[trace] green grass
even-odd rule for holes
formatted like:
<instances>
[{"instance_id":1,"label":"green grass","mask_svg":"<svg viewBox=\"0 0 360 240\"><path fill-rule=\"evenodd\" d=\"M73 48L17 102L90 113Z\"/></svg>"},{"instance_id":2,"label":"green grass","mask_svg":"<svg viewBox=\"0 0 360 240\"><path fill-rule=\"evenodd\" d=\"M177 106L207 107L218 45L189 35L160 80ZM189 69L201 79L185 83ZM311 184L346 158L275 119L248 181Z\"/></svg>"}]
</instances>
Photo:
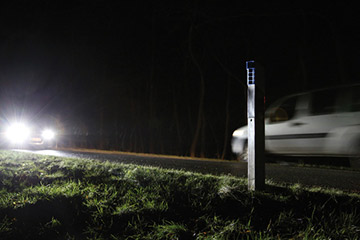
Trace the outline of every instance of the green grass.
<instances>
[{"instance_id":1,"label":"green grass","mask_svg":"<svg viewBox=\"0 0 360 240\"><path fill-rule=\"evenodd\" d=\"M289 185L274 183L268 180L266 190L257 192L247 192L247 180L230 176L214 176L175 170L166 170L158 168L81 159L70 159L4 151L0 151L0 239L360 239L360 194L343 192L335 189L305 188L299 184Z\"/></svg>"}]
</instances>

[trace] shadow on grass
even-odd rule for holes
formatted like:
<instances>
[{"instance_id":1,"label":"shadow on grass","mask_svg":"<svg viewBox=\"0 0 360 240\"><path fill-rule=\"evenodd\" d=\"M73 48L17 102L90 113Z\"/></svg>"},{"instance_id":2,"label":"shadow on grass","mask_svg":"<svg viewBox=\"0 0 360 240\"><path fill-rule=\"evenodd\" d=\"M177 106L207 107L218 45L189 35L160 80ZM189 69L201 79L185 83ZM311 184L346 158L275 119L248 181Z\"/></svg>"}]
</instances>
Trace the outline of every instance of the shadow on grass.
<instances>
[{"instance_id":1,"label":"shadow on grass","mask_svg":"<svg viewBox=\"0 0 360 240\"><path fill-rule=\"evenodd\" d=\"M11 228L15 230L4 235L1 239L65 239L67 234L76 237L82 237L86 221L88 221L88 216L84 214L84 210L82 207L82 199L78 198L70 198L60 197L52 200L40 200L33 204L28 204L24 207L13 209L7 209L1 210L1 215L6 216L11 223Z\"/></svg>"}]
</instances>

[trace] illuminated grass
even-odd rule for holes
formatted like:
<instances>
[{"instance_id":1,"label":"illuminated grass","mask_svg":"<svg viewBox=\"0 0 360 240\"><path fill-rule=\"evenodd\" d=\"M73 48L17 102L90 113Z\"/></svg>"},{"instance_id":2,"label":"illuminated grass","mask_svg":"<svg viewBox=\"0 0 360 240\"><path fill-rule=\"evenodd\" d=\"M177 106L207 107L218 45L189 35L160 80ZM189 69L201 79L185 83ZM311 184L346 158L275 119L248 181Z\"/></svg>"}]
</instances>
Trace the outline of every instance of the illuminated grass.
<instances>
[{"instance_id":1,"label":"illuminated grass","mask_svg":"<svg viewBox=\"0 0 360 240\"><path fill-rule=\"evenodd\" d=\"M345 193L336 189L306 188L298 184L287 186L267 181L267 190L254 193L248 192L246 179L224 176L220 177L189 172L90 160L69 159L4 151L0 151L0 239L26 239L28 235L33 239L331 239L360 239L360 196L355 193Z\"/></svg>"}]
</instances>

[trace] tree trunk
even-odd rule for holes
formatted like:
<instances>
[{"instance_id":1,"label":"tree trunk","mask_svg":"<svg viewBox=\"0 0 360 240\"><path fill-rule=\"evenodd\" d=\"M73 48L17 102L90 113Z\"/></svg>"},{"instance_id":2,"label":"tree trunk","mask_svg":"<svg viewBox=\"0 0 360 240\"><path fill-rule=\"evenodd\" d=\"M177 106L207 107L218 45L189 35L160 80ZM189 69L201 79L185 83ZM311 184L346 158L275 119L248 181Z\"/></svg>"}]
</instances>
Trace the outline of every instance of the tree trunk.
<instances>
[{"instance_id":1,"label":"tree trunk","mask_svg":"<svg viewBox=\"0 0 360 240\"><path fill-rule=\"evenodd\" d=\"M179 115L178 111L176 94L176 90L173 84L172 88L173 94L172 93L173 99L173 111L174 125L177 137L177 149L174 149L177 155L182 154L182 135L181 131Z\"/></svg>"},{"instance_id":2,"label":"tree trunk","mask_svg":"<svg viewBox=\"0 0 360 240\"><path fill-rule=\"evenodd\" d=\"M230 103L230 84L231 86L230 76L228 77L227 88L227 94L225 108L226 113L225 120L225 126L224 139L223 150L221 155L221 159L224 159L226 154L228 144L229 134L229 127L230 113L229 109Z\"/></svg>"},{"instance_id":3,"label":"tree trunk","mask_svg":"<svg viewBox=\"0 0 360 240\"><path fill-rule=\"evenodd\" d=\"M155 66L155 55L154 57L155 51L155 40L156 42L155 36L153 31L154 25L154 16L152 16L152 22L151 43L151 66L150 77L148 85L149 97L149 109L148 130L149 138L148 142L149 146L149 152L154 154L155 150L155 144L154 146L155 139L154 132L158 129L155 129L155 125L154 123L156 115L156 112L154 100L154 87Z\"/></svg>"},{"instance_id":4,"label":"tree trunk","mask_svg":"<svg viewBox=\"0 0 360 240\"><path fill-rule=\"evenodd\" d=\"M192 43L193 25L191 25L189 31L189 51L191 59L193 63L197 69L199 73L200 79L199 100L199 104L197 116L197 122L195 131L190 150L190 154L191 158L196 156L196 151L201 132L203 121L202 122L203 114L204 103L205 89L205 84L203 72L199 63L195 57L193 51L192 47Z\"/></svg>"},{"instance_id":5,"label":"tree trunk","mask_svg":"<svg viewBox=\"0 0 360 240\"><path fill-rule=\"evenodd\" d=\"M302 87L301 85L302 90L306 90L308 87L308 77L306 63L306 58L305 60L306 53L305 53L307 42L307 31L306 33L307 25L307 18L305 13L302 14L303 26L302 43L302 47L298 48L299 50L299 60L302 76Z\"/></svg>"}]
</instances>

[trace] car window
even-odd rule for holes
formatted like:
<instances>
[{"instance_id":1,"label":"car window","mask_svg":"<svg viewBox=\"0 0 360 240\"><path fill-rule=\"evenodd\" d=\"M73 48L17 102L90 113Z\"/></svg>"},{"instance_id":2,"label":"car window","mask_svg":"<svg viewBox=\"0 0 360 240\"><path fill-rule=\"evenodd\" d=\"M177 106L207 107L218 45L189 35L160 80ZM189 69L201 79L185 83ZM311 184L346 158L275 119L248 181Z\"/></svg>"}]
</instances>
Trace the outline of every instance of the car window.
<instances>
[{"instance_id":1,"label":"car window","mask_svg":"<svg viewBox=\"0 0 360 240\"><path fill-rule=\"evenodd\" d=\"M350 108L352 112L355 112L360 111L360 86L354 86L356 87L352 88L353 92L352 90L352 95L351 108Z\"/></svg>"},{"instance_id":2,"label":"car window","mask_svg":"<svg viewBox=\"0 0 360 240\"><path fill-rule=\"evenodd\" d=\"M334 112L335 111L336 95L336 91L334 90L324 90L326 91L322 91L314 92L312 95L311 106L310 113L313 115L319 115L330 114Z\"/></svg>"},{"instance_id":3,"label":"car window","mask_svg":"<svg viewBox=\"0 0 360 240\"><path fill-rule=\"evenodd\" d=\"M295 114L295 109L297 98L298 97L291 97L287 99L277 107L271 111L270 116L270 123L274 123L283 122L289 120L293 118Z\"/></svg>"},{"instance_id":4,"label":"car window","mask_svg":"<svg viewBox=\"0 0 360 240\"><path fill-rule=\"evenodd\" d=\"M352 86L350 87L346 87L340 90L340 94L338 97L337 103L337 107L336 111L341 113L344 112L355 112L360 111L360 86Z\"/></svg>"}]
</instances>

